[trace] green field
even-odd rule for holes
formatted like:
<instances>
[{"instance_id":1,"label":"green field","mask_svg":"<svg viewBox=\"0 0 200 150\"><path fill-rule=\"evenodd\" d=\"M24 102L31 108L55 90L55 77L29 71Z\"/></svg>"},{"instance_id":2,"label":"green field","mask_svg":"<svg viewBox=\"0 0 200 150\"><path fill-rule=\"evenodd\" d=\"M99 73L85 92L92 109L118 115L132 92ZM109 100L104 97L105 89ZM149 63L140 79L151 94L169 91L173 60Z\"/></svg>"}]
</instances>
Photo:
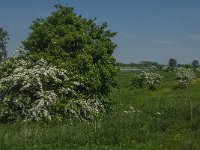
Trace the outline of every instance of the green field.
<instances>
[{"instance_id":1,"label":"green field","mask_svg":"<svg viewBox=\"0 0 200 150\"><path fill-rule=\"evenodd\" d=\"M163 80L156 91L151 91L147 89L138 89L134 90L130 88L129 84L131 79L131 73L121 73L118 74L119 87L113 90L111 97L115 104L113 112L108 115L99 118L92 122L75 122L62 124L58 123L26 123L4 124L0 124L0 149L4 150L11 149L49 149L81 149L85 150L89 149L94 150L94 149L105 150L110 149L114 150L127 149L158 149L162 150L175 149L191 150L192 149L200 149L200 80L197 78L193 86L185 89L181 89L177 88L178 81L174 81L175 73L162 73L163 77Z\"/></svg>"}]
</instances>

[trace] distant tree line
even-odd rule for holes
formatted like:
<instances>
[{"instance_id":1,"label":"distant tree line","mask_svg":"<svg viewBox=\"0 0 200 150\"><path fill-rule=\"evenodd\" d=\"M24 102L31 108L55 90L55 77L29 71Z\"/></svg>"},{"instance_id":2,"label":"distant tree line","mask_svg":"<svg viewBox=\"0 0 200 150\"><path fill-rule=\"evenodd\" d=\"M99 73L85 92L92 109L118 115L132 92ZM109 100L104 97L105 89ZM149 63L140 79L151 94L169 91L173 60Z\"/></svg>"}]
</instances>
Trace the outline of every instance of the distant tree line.
<instances>
[{"instance_id":1,"label":"distant tree line","mask_svg":"<svg viewBox=\"0 0 200 150\"><path fill-rule=\"evenodd\" d=\"M147 67L153 66L157 66L161 65L157 62L147 61L142 61L139 63L122 63L118 62L117 65L120 67Z\"/></svg>"},{"instance_id":2,"label":"distant tree line","mask_svg":"<svg viewBox=\"0 0 200 150\"><path fill-rule=\"evenodd\" d=\"M134 62L128 63L123 63L119 62L118 61L117 66L122 67L146 67L157 66L155 67L166 66L162 64L157 63L159 62L147 61L142 61L139 63L132 63ZM191 64L178 64L176 59L174 58L170 58L168 64L168 66L172 68L177 67L187 67L185 68L194 67L199 67L199 61L197 60L193 60Z\"/></svg>"}]
</instances>

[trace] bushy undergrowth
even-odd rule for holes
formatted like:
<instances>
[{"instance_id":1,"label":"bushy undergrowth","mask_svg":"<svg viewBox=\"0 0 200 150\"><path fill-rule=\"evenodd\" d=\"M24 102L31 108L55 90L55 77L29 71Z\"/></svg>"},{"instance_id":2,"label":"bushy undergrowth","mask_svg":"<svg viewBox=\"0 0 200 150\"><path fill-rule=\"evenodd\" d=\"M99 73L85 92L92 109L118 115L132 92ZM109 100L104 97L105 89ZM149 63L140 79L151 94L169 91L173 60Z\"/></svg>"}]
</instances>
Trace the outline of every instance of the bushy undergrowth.
<instances>
[{"instance_id":1,"label":"bushy undergrowth","mask_svg":"<svg viewBox=\"0 0 200 150\"><path fill-rule=\"evenodd\" d=\"M69 119L71 116L80 119L88 119L93 117L99 113L99 112L105 110L100 100L97 96L93 95L82 95L81 89L84 85L81 80L83 79L79 76L72 74L66 70L57 67L48 63L42 59L36 62L33 62L29 60L21 59L16 59L12 61L10 59L3 63L1 67L0 92L0 117L2 121L17 120L49 120L53 119L60 120Z\"/></svg>"}]
</instances>

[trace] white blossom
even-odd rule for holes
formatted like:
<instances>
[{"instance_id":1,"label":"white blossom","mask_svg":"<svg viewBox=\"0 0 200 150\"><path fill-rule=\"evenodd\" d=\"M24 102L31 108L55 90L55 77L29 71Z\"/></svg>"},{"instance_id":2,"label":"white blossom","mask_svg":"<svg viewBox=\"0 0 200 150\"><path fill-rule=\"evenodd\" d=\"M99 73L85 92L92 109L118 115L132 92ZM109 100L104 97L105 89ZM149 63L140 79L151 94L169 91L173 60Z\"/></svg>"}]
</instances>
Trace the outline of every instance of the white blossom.
<instances>
[{"instance_id":1,"label":"white blossom","mask_svg":"<svg viewBox=\"0 0 200 150\"><path fill-rule=\"evenodd\" d=\"M144 79L146 85L148 85L150 89L155 89L155 86L158 84L160 84L162 77L162 76L157 73L153 72L144 72L141 74L145 77L145 81Z\"/></svg>"},{"instance_id":2,"label":"white blossom","mask_svg":"<svg viewBox=\"0 0 200 150\"><path fill-rule=\"evenodd\" d=\"M183 68L181 67L177 69L177 72L176 79L180 80L179 81L180 85L187 86L191 86L192 84L192 82L196 77L193 70L189 68Z\"/></svg>"},{"instance_id":3,"label":"white blossom","mask_svg":"<svg viewBox=\"0 0 200 150\"><path fill-rule=\"evenodd\" d=\"M40 120L45 118L50 120L53 116L52 109L62 98L66 101L64 104L66 107L66 111L79 118L99 114L102 109L103 111L103 106L98 98L94 96L90 97L86 97L80 94L75 88L84 84L79 81L69 77L69 71L59 68L47 63L46 61L42 59L34 63L29 60L19 59L21 60L15 60L12 64L13 70L8 70L0 80L0 92L4 93L1 97L0 101L4 107L0 111L0 118L8 114L10 115L22 117L25 120ZM79 78L80 76L74 75L75 78ZM74 106L71 108L67 106L73 105ZM9 103L12 103L12 107L10 107ZM4 66L5 64L11 62L4 62ZM67 83L64 87L63 83Z\"/></svg>"}]
</instances>

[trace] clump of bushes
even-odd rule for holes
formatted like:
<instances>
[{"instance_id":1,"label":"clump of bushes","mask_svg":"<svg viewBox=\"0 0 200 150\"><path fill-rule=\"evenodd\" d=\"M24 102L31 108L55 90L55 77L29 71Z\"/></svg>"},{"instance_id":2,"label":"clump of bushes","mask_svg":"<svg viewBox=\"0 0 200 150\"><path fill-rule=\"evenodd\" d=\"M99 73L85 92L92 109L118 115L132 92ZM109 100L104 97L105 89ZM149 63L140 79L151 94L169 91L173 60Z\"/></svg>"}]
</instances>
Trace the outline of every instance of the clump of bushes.
<instances>
[{"instance_id":1,"label":"clump of bushes","mask_svg":"<svg viewBox=\"0 0 200 150\"><path fill-rule=\"evenodd\" d=\"M153 72L142 72L142 73L138 75L134 74L131 81L131 86L135 88L144 88L142 87L146 86L151 90L155 90L157 85L160 84L162 77L162 76L157 73Z\"/></svg>"},{"instance_id":2,"label":"clump of bushes","mask_svg":"<svg viewBox=\"0 0 200 150\"><path fill-rule=\"evenodd\" d=\"M194 71L190 68L183 68L181 67L177 69L176 80L179 80L180 86L181 87L191 86L193 81L196 77Z\"/></svg>"},{"instance_id":3,"label":"clump of bushes","mask_svg":"<svg viewBox=\"0 0 200 150\"><path fill-rule=\"evenodd\" d=\"M93 117L102 111L104 111L104 108L100 100L97 96L93 95L89 96L82 94L80 90L83 85L81 77L73 74L73 76L68 71L48 63L42 59L36 62L32 62L29 60L20 59L15 61L8 60L1 66L1 70L7 68L7 71L2 74L2 78L0 80L0 120L4 121L15 120L36 120L34 121L43 120L50 120L54 119L59 120L69 119L70 117L74 117L80 119L88 119Z\"/></svg>"}]
</instances>

